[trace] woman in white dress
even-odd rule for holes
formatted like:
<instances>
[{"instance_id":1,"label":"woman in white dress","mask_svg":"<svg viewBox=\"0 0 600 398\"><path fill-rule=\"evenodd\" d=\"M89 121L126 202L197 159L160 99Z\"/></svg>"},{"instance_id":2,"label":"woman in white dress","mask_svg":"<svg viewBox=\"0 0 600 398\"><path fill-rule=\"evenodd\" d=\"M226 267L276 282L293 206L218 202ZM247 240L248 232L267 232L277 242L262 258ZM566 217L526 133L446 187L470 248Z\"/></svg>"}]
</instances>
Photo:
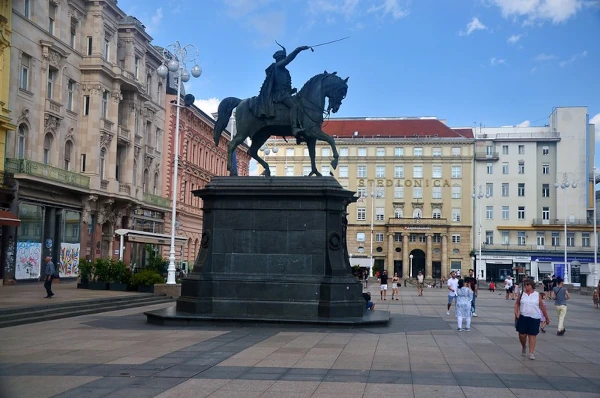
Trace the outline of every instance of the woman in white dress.
<instances>
[{"instance_id":1,"label":"woman in white dress","mask_svg":"<svg viewBox=\"0 0 600 398\"><path fill-rule=\"evenodd\" d=\"M465 319L465 331L470 332L471 318L472 314L471 309L471 302L473 298L473 291L465 284L463 278L458 281L457 299L456 302L456 310L457 324L458 326L457 331L461 331L464 329L462 327L463 319Z\"/></svg>"}]
</instances>

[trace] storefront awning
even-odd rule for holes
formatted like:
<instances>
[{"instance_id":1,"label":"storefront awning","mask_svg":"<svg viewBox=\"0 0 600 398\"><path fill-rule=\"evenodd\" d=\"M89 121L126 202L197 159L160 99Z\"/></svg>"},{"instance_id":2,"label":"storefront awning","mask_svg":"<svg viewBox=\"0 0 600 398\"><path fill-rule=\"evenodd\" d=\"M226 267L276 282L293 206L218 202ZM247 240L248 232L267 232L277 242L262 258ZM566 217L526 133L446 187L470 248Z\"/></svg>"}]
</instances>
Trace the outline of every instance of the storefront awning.
<instances>
[{"instance_id":1,"label":"storefront awning","mask_svg":"<svg viewBox=\"0 0 600 398\"><path fill-rule=\"evenodd\" d=\"M161 234L141 231L125 229L119 229L115 231L116 234L124 237L130 242L141 243L145 243L159 245L170 245L171 240L171 236L167 234ZM188 239L184 236L175 236L175 246L182 246L186 245Z\"/></svg>"},{"instance_id":2,"label":"storefront awning","mask_svg":"<svg viewBox=\"0 0 600 398\"><path fill-rule=\"evenodd\" d=\"M20 219L13 213L9 211L4 210L0 210L0 226L12 226L16 227L20 225Z\"/></svg>"},{"instance_id":3,"label":"storefront awning","mask_svg":"<svg viewBox=\"0 0 600 398\"><path fill-rule=\"evenodd\" d=\"M580 267L580 274L591 274L590 264L581 264Z\"/></svg>"},{"instance_id":4,"label":"storefront awning","mask_svg":"<svg viewBox=\"0 0 600 398\"><path fill-rule=\"evenodd\" d=\"M352 257L351 256L350 261L351 266L356 266L370 268L372 263L372 259L370 258L358 258Z\"/></svg>"},{"instance_id":5,"label":"storefront awning","mask_svg":"<svg viewBox=\"0 0 600 398\"><path fill-rule=\"evenodd\" d=\"M538 262L538 272L545 273L553 273L554 271L551 263L549 262Z\"/></svg>"}]
</instances>

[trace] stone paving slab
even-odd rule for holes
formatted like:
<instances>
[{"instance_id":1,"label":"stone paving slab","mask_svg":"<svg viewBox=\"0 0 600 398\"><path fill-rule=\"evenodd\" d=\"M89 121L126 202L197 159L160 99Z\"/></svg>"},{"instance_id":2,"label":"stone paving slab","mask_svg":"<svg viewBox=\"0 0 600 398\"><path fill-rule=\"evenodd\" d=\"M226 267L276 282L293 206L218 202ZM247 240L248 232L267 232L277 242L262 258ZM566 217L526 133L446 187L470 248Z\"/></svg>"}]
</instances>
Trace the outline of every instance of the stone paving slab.
<instances>
[{"instance_id":1,"label":"stone paving slab","mask_svg":"<svg viewBox=\"0 0 600 398\"><path fill-rule=\"evenodd\" d=\"M600 327L596 327L600 312L593 309L589 298L576 295L569 302L566 336L556 336L550 325L548 333L539 335L535 361L522 357L512 319L512 301L488 292L481 292L477 300L479 317L474 318L471 333L455 331L455 317L446 315L444 290L427 289L424 297L416 297L414 289L402 289L400 301L375 300L378 306L392 313L389 327L353 328L295 327L291 325L262 327L159 327L145 323L144 311L155 306L39 323L3 329L3 345L0 351L0 397L102 397L318 397L532 397L600 397ZM555 318L553 304L548 302L550 317Z\"/></svg>"}]
</instances>

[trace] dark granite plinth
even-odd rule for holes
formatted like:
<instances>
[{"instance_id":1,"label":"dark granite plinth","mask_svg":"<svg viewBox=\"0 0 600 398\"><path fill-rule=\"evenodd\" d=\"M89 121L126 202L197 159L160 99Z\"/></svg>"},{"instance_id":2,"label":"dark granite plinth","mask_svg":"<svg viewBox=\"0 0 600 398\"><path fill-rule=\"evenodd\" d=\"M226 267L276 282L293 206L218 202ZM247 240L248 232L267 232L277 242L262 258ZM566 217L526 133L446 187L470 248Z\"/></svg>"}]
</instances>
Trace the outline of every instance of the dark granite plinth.
<instances>
[{"instance_id":1,"label":"dark granite plinth","mask_svg":"<svg viewBox=\"0 0 600 398\"><path fill-rule=\"evenodd\" d=\"M268 317L263 318L253 317L218 316L210 314L195 314L179 311L178 312L175 306L167 308L143 313L147 316L147 322L151 324L170 326L184 326L188 325L203 326L235 325L238 324L246 326L253 324L305 324L310 325L360 327L375 325L383 325L388 324L390 317L390 311L369 311L365 310L362 317L330 318L285 318L275 319Z\"/></svg>"},{"instance_id":2,"label":"dark granite plinth","mask_svg":"<svg viewBox=\"0 0 600 398\"><path fill-rule=\"evenodd\" d=\"M346 207L355 200L354 193L341 187L334 178L284 177L216 177L204 188L193 193L203 199L203 232L200 251L191 273L182 283L181 295L177 301L176 312L160 311L147 313L149 322L167 318L202 320L248 320L278 322L332 323L364 323L365 302L362 296L362 284L352 276L346 244Z\"/></svg>"}]
</instances>

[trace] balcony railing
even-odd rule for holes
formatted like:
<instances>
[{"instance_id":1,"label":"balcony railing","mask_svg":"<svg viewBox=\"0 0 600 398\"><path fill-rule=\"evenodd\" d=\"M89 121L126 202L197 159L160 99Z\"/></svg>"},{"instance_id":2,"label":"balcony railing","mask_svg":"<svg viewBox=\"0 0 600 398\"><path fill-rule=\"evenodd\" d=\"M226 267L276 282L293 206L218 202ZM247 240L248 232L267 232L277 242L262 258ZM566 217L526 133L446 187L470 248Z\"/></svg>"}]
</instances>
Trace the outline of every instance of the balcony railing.
<instances>
[{"instance_id":1,"label":"balcony railing","mask_svg":"<svg viewBox=\"0 0 600 398\"><path fill-rule=\"evenodd\" d=\"M131 188L129 184L123 183L119 183L119 193L123 194L130 195L131 192Z\"/></svg>"},{"instance_id":2,"label":"balcony railing","mask_svg":"<svg viewBox=\"0 0 600 398\"><path fill-rule=\"evenodd\" d=\"M107 130L107 131L111 132L113 127L114 123L106 119L102 118L101 121L101 129Z\"/></svg>"},{"instance_id":3,"label":"balcony railing","mask_svg":"<svg viewBox=\"0 0 600 398\"><path fill-rule=\"evenodd\" d=\"M484 152L480 152L476 151L474 156L476 161L477 160L498 160L499 158L499 153L497 152L490 152L492 153Z\"/></svg>"},{"instance_id":4,"label":"balcony railing","mask_svg":"<svg viewBox=\"0 0 600 398\"><path fill-rule=\"evenodd\" d=\"M155 150L152 146L148 145L145 145L146 154L153 157L156 155Z\"/></svg>"},{"instance_id":5,"label":"balcony railing","mask_svg":"<svg viewBox=\"0 0 600 398\"><path fill-rule=\"evenodd\" d=\"M10 172L17 174L21 173L54 181L77 187L89 189L90 183L90 177L48 165L26 159L21 159L7 158L5 169Z\"/></svg>"},{"instance_id":6,"label":"balcony railing","mask_svg":"<svg viewBox=\"0 0 600 398\"><path fill-rule=\"evenodd\" d=\"M102 180L100 186L102 187L100 188L104 190L108 189L109 181L105 180Z\"/></svg>"},{"instance_id":7,"label":"balcony railing","mask_svg":"<svg viewBox=\"0 0 600 398\"><path fill-rule=\"evenodd\" d=\"M127 142L130 142L130 130L122 126L118 126L118 138Z\"/></svg>"},{"instance_id":8,"label":"balcony railing","mask_svg":"<svg viewBox=\"0 0 600 398\"><path fill-rule=\"evenodd\" d=\"M170 200L166 198L154 195L148 193L144 193L143 196L143 201L146 203L154 205L161 207L168 208L170 207Z\"/></svg>"},{"instance_id":9,"label":"balcony railing","mask_svg":"<svg viewBox=\"0 0 600 398\"><path fill-rule=\"evenodd\" d=\"M565 219L532 219L532 226L551 225L558 225L563 226L565 222ZM588 219L566 219L566 225L593 225L593 218Z\"/></svg>"},{"instance_id":10,"label":"balcony railing","mask_svg":"<svg viewBox=\"0 0 600 398\"><path fill-rule=\"evenodd\" d=\"M432 225L444 225L448 224L447 218L389 218L388 225L398 225L410 227L426 227Z\"/></svg>"},{"instance_id":11,"label":"balcony railing","mask_svg":"<svg viewBox=\"0 0 600 398\"><path fill-rule=\"evenodd\" d=\"M46 112L50 112L54 114L59 115L61 114L61 111L62 105L59 103L50 99L46 98Z\"/></svg>"}]
</instances>

